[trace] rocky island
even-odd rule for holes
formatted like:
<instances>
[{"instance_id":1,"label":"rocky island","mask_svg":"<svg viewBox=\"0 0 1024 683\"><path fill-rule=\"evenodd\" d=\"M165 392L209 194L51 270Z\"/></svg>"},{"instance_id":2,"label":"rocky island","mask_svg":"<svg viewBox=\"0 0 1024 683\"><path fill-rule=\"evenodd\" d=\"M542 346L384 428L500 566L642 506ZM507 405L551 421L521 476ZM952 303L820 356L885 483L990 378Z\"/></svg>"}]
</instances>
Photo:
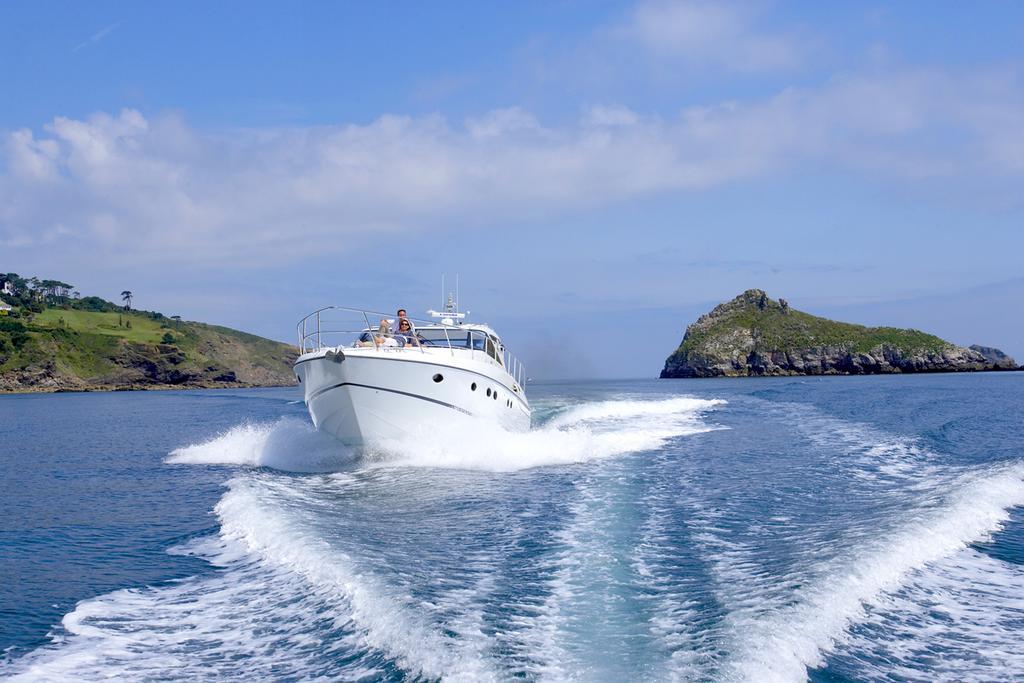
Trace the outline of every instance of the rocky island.
<instances>
[{"instance_id":1,"label":"rocky island","mask_svg":"<svg viewBox=\"0 0 1024 683\"><path fill-rule=\"evenodd\" d=\"M834 321L792 309L784 299L772 300L763 290L751 289L728 302L719 305L689 326L678 349L669 356L661 373L662 378L810 375L840 375L1005 370L1018 369L1014 360L996 348L980 346L962 347L917 330L886 327L871 327Z\"/></svg>"}]
</instances>

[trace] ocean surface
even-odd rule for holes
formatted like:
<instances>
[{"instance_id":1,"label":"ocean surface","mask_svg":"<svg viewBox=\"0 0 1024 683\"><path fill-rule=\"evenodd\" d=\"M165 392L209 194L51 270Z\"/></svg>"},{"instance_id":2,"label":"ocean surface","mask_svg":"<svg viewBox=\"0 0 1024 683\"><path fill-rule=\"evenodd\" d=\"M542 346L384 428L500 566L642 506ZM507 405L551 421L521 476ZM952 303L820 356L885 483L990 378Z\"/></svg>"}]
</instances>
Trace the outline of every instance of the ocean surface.
<instances>
[{"instance_id":1,"label":"ocean surface","mask_svg":"<svg viewBox=\"0 0 1024 683\"><path fill-rule=\"evenodd\" d=\"M555 383L530 385L535 420L531 433L423 434L386 452L357 455L312 430L298 389L0 396L0 678L112 680L686 680L702 681L1023 680L1024 667L1024 372L977 375Z\"/></svg>"}]
</instances>

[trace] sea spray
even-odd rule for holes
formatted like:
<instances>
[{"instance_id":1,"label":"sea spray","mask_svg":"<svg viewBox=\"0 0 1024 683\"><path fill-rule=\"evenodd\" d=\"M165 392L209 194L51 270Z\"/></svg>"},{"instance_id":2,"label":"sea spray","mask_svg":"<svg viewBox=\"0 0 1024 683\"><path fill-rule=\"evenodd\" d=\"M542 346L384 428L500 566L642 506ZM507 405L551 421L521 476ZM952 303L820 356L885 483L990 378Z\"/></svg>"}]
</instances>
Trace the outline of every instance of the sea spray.
<instances>
[{"instance_id":1,"label":"sea spray","mask_svg":"<svg viewBox=\"0 0 1024 683\"><path fill-rule=\"evenodd\" d=\"M265 467L294 472L329 472L348 466L356 458L356 453L328 435L316 431L308 422L295 418L283 418L275 422L259 424L245 422L232 428L210 440L176 449L167 458L167 463L201 465L239 465L255 467Z\"/></svg>"},{"instance_id":2,"label":"sea spray","mask_svg":"<svg viewBox=\"0 0 1024 683\"><path fill-rule=\"evenodd\" d=\"M272 424L241 424L209 441L176 449L167 459L172 464L220 464L258 466L297 472L321 472L350 467L358 456L365 455L365 464L377 466L423 466L510 472L539 466L572 464L657 448L671 438L716 429L702 420L703 414L724 405L724 401L682 397L663 400L645 401L627 399L597 402L570 407L529 432L511 432L485 421L455 430L442 425L420 428L402 439L380 440L359 451L350 449L328 435L316 432L309 424L289 417Z\"/></svg>"}]
</instances>

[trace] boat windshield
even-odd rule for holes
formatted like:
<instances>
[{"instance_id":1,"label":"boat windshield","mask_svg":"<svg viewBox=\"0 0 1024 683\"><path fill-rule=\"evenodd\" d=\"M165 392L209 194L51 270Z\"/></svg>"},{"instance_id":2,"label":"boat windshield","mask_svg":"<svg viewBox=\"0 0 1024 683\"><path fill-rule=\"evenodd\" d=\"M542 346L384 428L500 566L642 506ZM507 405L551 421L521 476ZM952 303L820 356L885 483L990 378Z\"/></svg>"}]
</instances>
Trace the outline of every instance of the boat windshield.
<instances>
[{"instance_id":1,"label":"boat windshield","mask_svg":"<svg viewBox=\"0 0 1024 683\"><path fill-rule=\"evenodd\" d=\"M448 348L450 343L451 348L461 348L479 350L484 350L487 335L481 331L456 328L417 328L417 335L423 345L428 347L433 346Z\"/></svg>"}]
</instances>

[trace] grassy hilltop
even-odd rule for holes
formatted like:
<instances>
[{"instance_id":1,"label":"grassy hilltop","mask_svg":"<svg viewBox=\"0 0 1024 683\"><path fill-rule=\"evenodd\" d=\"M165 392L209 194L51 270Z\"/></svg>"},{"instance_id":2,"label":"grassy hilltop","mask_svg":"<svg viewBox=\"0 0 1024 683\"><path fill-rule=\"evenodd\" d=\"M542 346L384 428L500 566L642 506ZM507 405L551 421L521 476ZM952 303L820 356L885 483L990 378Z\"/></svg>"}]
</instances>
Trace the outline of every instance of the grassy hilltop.
<instances>
[{"instance_id":1,"label":"grassy hilltop","mask_svg":"<svg viewBox=\"0 0 1024 683\"><path fill-rule=\"evenodd\" d=\"M15 309L0 318L0 391L27 391L260 386L291 385L295 381L291 366L298 352L289 345L223 327L168 318L160 313L133 310L94 297L57 299L24 292L2 298Z\"/></svg>"},{"instance_id":2,"label":"grassy hilltop","mask_svg":"<svg viewBox=\"0 0 1024 683\"><path fill-rule=\"evenodd\" d=\"M679 347L666 361L661 377L690 377L831 374L868 374L1015 369L1014 361L997 350L986 347L965 348L918 330L887 327L872 327L830 320L793 309L783 300L771 300L764 291L754 289L716 307L689 326Z\"/></svg>"}]
</instances>

